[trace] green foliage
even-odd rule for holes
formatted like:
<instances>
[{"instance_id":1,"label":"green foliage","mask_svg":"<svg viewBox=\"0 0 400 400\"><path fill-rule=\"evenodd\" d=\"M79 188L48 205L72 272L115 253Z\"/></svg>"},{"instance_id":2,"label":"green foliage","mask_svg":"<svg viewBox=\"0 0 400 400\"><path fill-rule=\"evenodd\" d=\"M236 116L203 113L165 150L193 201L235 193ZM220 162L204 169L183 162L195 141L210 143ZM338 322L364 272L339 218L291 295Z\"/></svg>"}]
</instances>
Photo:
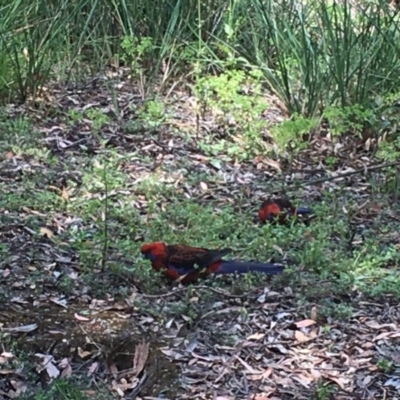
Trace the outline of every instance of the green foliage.
<instances>
[{"instance_id":1,"label":"green foliage","mask_svg":"<svg viewBox=\"0 0 400 400\"><path fill-rule=\"evenodd\" d=\"M69 111L68 109L68 115L66 119L67 123L72 126L74 123L79 122L83 119L83 112L74 109L70 109Z\"/></svg>"},{"instance_id":2,"label":"green foliage","mask_svg":"<svg viewBox=\"0 0 400 400\"><path fill-rule=\"evenodd\" d=\"M398 50L398 16L384 1L374 4L370 3L364 4L362 13L349 2L337 2L313 1L299 6L295 0L282 3L275 3L258 0L251 5L254 12L247 12L249 30L243 32L244 37L239 47L239 52L255 65L260 66L269 84L285 103L291 113L296 112L309 117L317 115L324 106L335 105L342 107L357 104L367 105L376 93L385 94L395 91L399 81L400 62L395 55Z\"/></svg>"},{"instance_id":3,"label":"green foliage","mask_svg":"<svg viewBox=\"0 0 400 400\"><path fill-rule=\"evenodd\" d=\"M93 394L86 395L84 389L79 387L79 382L73 380L63 379L56 379L50 384L48 388L39 390L35 394L31 393L26 393L19 397L22 400L50 400L54 399L63 400L87 400L90 398L96 400L105 400L110 399L113 397L105 391L99 390L97 392L93 398Z\"/></svg>"},{"instance_id":4,"label":"green foliage","mask_svg":"<svg viewBox=\"0 0 400 400\"><path fill-rule=\"evenodd\" d=\"M207 204L182 196L182 189L176 187L173 180L169 183L160 178L170 172L165 166L145 176L127 193L128 177L121 168L133 154L122 155L108 150L82 162L82 173L80 183L69 182L71 194L66 202L56 191L43 190L43 176L38 174L24 178L24 193L10 187L0 200L0 207L17 211L27 207L51 214L55 211L63 210L82 219L82 225L71 224L56 241L65 242L78 253L81 266L90 279L90 272L99 268L104 259L112 272L131 276L145 291L155 292L164 279L149 268L148 262L138 257L139 245L132 238L148 241L162 240L168 243L178 242L207 247L233 247L233 257L265 260L281 258L281 253L275 249L283 249L290 259L288 270L283 277L279 277L275 282L285 281L298 287L296 295L302 301L326 297L328 293L347 293L354 287L363 292L376 296L385 293L399 294L399 278L392 267L400 262L396 246L377 243L373 230L365 232L366 242L348 253L348 232L352 209L358 206L346 205L349 213L345 218L335 198L327 194L324 202L314 206L316 213L324 217L314 221L309 228L299 224L289 228L267 225L261 227L254 224L252 214L247 207L241 209L241 199L237 199L234 207L228 204L215 208L213 201ZM252 274L239 279L213 280L210 285L218 286L227 281L234 292L243 293L249 290L260 278ZM183 177L188 185L195 187L204 182L211 187L218 182L218 178L206 172L193 173L188 170ZM395 193L399 187L397 174L394 170L392 176L379 190ZM138 197L147 199L145 213L132 206ZM25 222L37 233L42 222L33 217ZM65 292L73 290L75 282L66 279L59 283ZM382 234L395 230L395 226L387 226L376 221ZM327 314L346 315L340 310L335 310L335 304L327 307ZM30 131L26 121L14 125L22 131ZM104 241L107 233L111 239L109 250L104 253ZM308 119L290 121L294 126L311 123ZM103 114L92 113L91 118L102 123ZM153 103L157 112L152 113L154 118L161 117L157 103ZM105 198L108 192L107 224L105 222ZM298 274L292 266L300 266L306 273ZM329 285L317 285L319 279L329 280ZM298 129L294 134L299 135L302 131ZM13 141L20 140L16 134ZM228 96L223 99L228 105Z\"/></svg>"},{"instance_id":5,"label":"green foliage","mask_svg":"<svg viewBox=\"0 0 400 400\"><path fill-rule=\"evenodd\" d=\"M311 400L327 400L331 399L333 394L335 393L336 389L332 384L323 381L323 380L319 380L317 384L314 395Z\"/></svg>"},{"instance_id":6,"label":"green foliage","mask_svg":"<svg viewBox=\"0 0 400 400\"><path fill-rule=\"evenodd\" d=\"M37 154L42 152L43 148L40 143L41 134L33 127L31 122L28 118L20 116L13 118L7 118L6 110L0 110L0 146L17 154L21 152L30 152L32 155ZM43 158L47 160L47 156ZM47 151L46 155L48 155Z\"/></svg>"},{"instance_id":7,"label":"green foliage","mask_svg":"<svg viewBox=\"0 0 400 400\"><path fill-rule=\"evenodd\" d=\"M263 130L266 126L266 121L262 119L261 114L268 107L261 94L260 72L255 70L246 75L242 70L231 70L216 76L207 76L199 78L193 88L198 101L202 109L209 107L226 131L222 138L216 141L213 134L198 144L207 154L216 155L225 152L229 155L241 159L246 159L259 152L262 148L261 138ZM231 126L236 126L233 133ZM247 92L250 91L251 97Z\"/></svg>"},{"instance_id":8,"label":"green foliage","mask_svg":"<svg viewBox=\"0 0 400 400\"><path fill-rule=\"evenodd\" d=\"M121 59L125 64L129 66L132 78L134 78L141 83L142 92L143 92L147 73L151 68L149 64L152 54L154 54L155 47L153 43L153 38L149 37L124 36L122 40L121 45L123 52L121 55Z\"/></svg>"},{"instance_id":9,"label":"green foliage","mask_svg":"<svg viewBox=\"0 0 400 400\"><path fill-rule=\"evenodd\" d=\"M62 380L60 381L56 381L50 388L50 389L45 391L43 390L35 394L34 399L37 400L48 400L56 398L68 400L87 400L90 398L84 395L80 388L75 385L71 384L66 380Z\"/></svg>"},{"instance_id":10,"label":"green foliage","mask_svg":"<svg viewBox=\"0 0 400 400\"><path fill-rule=\"evenodd\" d=\"M155 131L163 125L167 118L167 116L164 105L161 101L153 100L145 101L142 106L137 110L137 114L140 119L141 128L146 130Z\"/></svg>"},{"instance_id":11,"label":"green foliage","mask_svg":"<svg viewBox=\"0 0 400 400\"><path fill-rule=\"evenodd\" d=\"M189 325L193 325L196 319L199 315L200 311L194 302L189 298L190 294L190 290L186 295L184 300L176 303L171 303L169 306L169 311L171 316L176 316L184 315Z\"/></svg>"},{"instance_id":12,"label":"green foliage","mask_svg":"<svg viewBox=\"0 0 400 400\"><path fill-rule=\"evenodd\" d=\"M328 317L335 320L348 320L353 314L354 310L350 305L343 303L337 304L329 300L321 301L321 306L319 310L319 315L322 317Z\"/></svg>"},{"instance_id":13,"label":"green foliage","mask_svg":"<svg viewBox=\"0 0 400 400\"><path fill-rule=\"evenodd\" d=\"M128 133L139 134L150 134L159 133L159 129L165 124L169 117L169 115L167 111L164 103L160 100L145 100L139 107L135 107L135 111L138 118L129 121L125 124L124 128Z\"/></svg>"},{"instance_id":14,"label":"green foliage","mask_svg":"<svg viewBox=\"0 0 400 400\"><path fill-rule=\"evenodd\" d=\"M356 104L352 106L340 108L336 107L327 107L323 113L323 117L327 119L329 126L329 131L333 136L352 133L356 135L360 135L364 126L370 125L375 116L374 112L371 110Z\"/></svg>"},{"instance_id":15,"label":"green foliage","mask_svg":"<svg viewBox=\"0 0 400 400\"><path fill-rule=\"evenodd\" d=\"M276 125L271 129L271 133L276 143L280 149L289 149L294 151L298 151L305 148L307 142L304 141L304 137L311 134L309 133L318 126L318 121L315 119L309 119L298 115L294 115L292 119L284 121Z\"/></svg>"},{"instance_id":16,"label":"green foliage","mask_svg":"<svg viewBox=\"0 0 400 400\"><path fill-rule=\"evenodd\" d=\"M108 122L110 121L110 119L105 113L100 110L94 109L88 109L86 112L88 118L92 120L92 123L93 133L98 134L98 133L103 126L104 125Z\"/></svg>"},{"instance_id":17,"label":"green foliage","mask_svg":"<svg viewBox=\"0 0 400 400\"><path fill-rule=\"evenodd\" d=\"M398 96L400 77L398 16L385 0L364 3L362 12L350 2L315 0L299 6L296 0L279 3L245 0L233 1L221 8L220 2L206 4L193 0L171 4L158 0L148 6L136 1L121 4L112 2L66 3L50 6L41 0L37 0L34 7L31 2L21 1L3 9L0 34L4 53L0 67L0 91L11 97L17 90L22 98L35 97L45 81L51 78L78 77L87 72L101 71L111 58L118 58L130 68L131 75L143 94L152 90L149 81L162 71L161 89L168 78L187 73L196 77L195 94L201 104L221 113L225 135L216 141L211 137L199 143L207 153L218 155L227 149L228 156L245 159L266 150L260 138L266 124L259 115L267 106L261 98L261 85L266 83L283 101L293 116L297 113L305 118L313 118L323 113L332 125L334 134L338 132L360 133L365 124L380 135L397 135L394 123L398 118L398 111L393 105ZM162 105L144 106L143 116L147 126L158 127L163 123ZM279 146L308 127L297 121L294 127L284 127L279 136ZM395 158L392 149L385 149L381 156ZM250 88L251 96L242 94ZM239 127L232 132L232 125Z\"/></svg>"},{"instance_id":18,"label":"green foliage","mask_svg":"<svg viewBox=\"0 0 400 400\"><path fill-rule=\"evenodd\" d=\"M399 160L400 154L400 135L396 137L392 142L386 141L380 143L379 148L377 152L377 157L387 162L395 162Z\"/></svg>"},{"instance_id":19,"label":"green foliage","mask_svg":"<svg viewBox=\"0 0 400 400\"><path fill-rule=\"evenodd\" d=\"M393 362L382 358L377 361L377 365L380 370L381 370L386 374L390 373L393 368Z\"/></svg>"},{"instance_id":20,"label":"green foliage","mask_svg":"<svg viewBox=\"0 0 400 400\"><path fill-rule=\"evenodd\" d=\"M20 97L25 101L29 95L35 98L44 82L48 79L54 62L53 58L61 37L61 32L67 21L63 20L63 7L61 3L53 8L39 0L34 4L22 1L13 3L12 7L4 7L1 19L0 40L5 58L4 62L11 66L12 76L6 73L2 77L4 85L12 91L18 91Z\"/></svg>"}]
</instances>

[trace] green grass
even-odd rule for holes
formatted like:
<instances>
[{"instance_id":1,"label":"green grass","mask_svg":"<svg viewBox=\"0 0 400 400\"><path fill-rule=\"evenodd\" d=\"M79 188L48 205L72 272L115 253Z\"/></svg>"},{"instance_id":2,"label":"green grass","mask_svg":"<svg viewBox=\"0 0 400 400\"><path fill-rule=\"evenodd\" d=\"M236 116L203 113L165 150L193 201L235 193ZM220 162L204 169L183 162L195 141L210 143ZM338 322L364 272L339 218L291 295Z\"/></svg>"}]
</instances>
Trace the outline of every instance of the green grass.
<instances>
[{"instance_id":1,"label":"green grass","mask_svg":"<svg viewBox=\"0 0 400 400\"><path fill-rule=\"evenodd\" d=\"M139 258L140 243L161 240L168 243L182 243L206 247L232 247L232 257L262 260L279 259L285 254L289 267L287 273L276 281L292 282L307 289L307 281L329 280L329 291L349 292L354 288L375 296L389 292L397 294L398 274L394 268L398 261L397 248L386 239L390 232L397 228L397 221L388 221L384 213L369 219L368 226L362 228L364 241L352 249L349 240L353 228L350 222L358 207L357 199L350 196L346 204L346 214L343 210L342 191L327 195L323 201L312 205L318 217L309 227L297 223L289 227L254 224L254 217L258 204L241 197L240 192L235 196L229 196L229 186L209 170L193 170L189 159L179 159L180 169L170 168L167 164L147 173L134 185L123 169L130 157L135 157L137 164L147 165L147 158L143 155L143 163L138 157L139 153L127 154L105 150L90 158L82 154L78 161L74 158L73 162L80 164L80 181L67 180L68 199L63 198L60 191L55 190L53 183L57 178L52 162L48 162L38 142L29 151L42 157L34 156L44 168L37 173L28 173L11 185L4 186L0 207L17 214L29 208L47 216L26 215L24 224L39 234L39 229L59 213L64 212L81 220L80 224L65 227L60 235L54 237L55 243L68 244L76 251L83 270L89 273L98 268L103 257L113 271L128 270L137 281L146 282L152 274L145 261ZM384 182L371 187L389 210L390 192L395 189ZM296 296L314 297L328 289L315 287L309 294L299 291ZM203 202L201 183L206 183L211 199ZM104 240L109 240L108 254L104 254ZM20 140L17 134L12 141L7 141L7 147ZM182 178L177 186L171 173ZM106 189L109 197L108 204L105 204ZM64 166L67 170L69 160L65 159ZM104 221L106 205L108 217ZM189 199L185 194L191 192Z\"/></svg>"},{"instance_id":2,"label":"green grass","mask_svg":"<svg viewBox=\"0 0 400 400\"><path fill-rule=\"evenodd\" d=\"M358 206L357 199L347 193L346 213L340 204L343 192L327 195L325 200L312 205L318 217L310 226L295 224L289 227L254 224L254 217L258 203L249 202L238 193L237 197L229 195L229 184L209 172L190 169L180 169L181 184L176 185L172 177L173 169L167 165L147 174L134 185L123 169L128 159L135 156L139 165L138 153L126 154L105 150L90 159L83 154L80 159L80 181L67 181L68 199L62 198L61 191L54 190L52 182L56 177L51 164L41 159L42 164L46 166L41 173L27 174L12 185L3 186L3 194L0 200L0 207L17 214L29 209L45 214L46 218L30 215L24 217L25 224L39 234L39 229L59 213L64 212L81 220L80 225L66 226L60 235L54 237L54 243L65 246L67 242L77 253L82 269L88 273L93 270L98 270L104 257L108 267L114 271L129 271L137 282L142 282L152 292L163 282L156 279L152 288L147 283L153 273L146 262L139 257L139 248L142 241L148 242L161 240L170 243L181 243L207 247L231 247L233 251L232 257L259 260L280 259L284 253L289 266L284 276L276 279L277 285L284 283L300 288L296 295L300 298L324 297L328 293L349 293L355 288L373 296L389 292L398 295L399 276L395 268L399 260L397 249L388 239L390 232L397 228L397 221L388 221L385 213L369 218L367 227L363 228L363 241L352 249L349 242L352 230L350 221ZM384 183L371 187L379 195L388 207L391 187ZM207 190L213 198L203 202L200 186L201 182L207 183ZM103 179L106 179L108 192L107 221L104 220L106 190ZM191 198L186 197L185 185L189 185L193 194ZM37 147L31 146L31 153L35 148L38 154L43 151L37 140ZM104 255L104 240L111 242ZM320 287L316 284L320 280L329 282ZM139 208L135 202L139 199L145 200ZM190 159L187 160L183 164L190 165ZM63 168L69 168L67 160ZM143 166L148 161L143 157Z\"/></svg>"},{"instance_id":3,"label":"green grass","mask_svg":"<svg viewBox=\"0 0 400 400\"><path fill-rule=\"evenodd\" d=\"M54 399L65 400L87 400L91 399L100 400L110 400L114 398L112 394L108 393L106 389L100 389L95 392L86 390L83 384L75 379L58 379L51 384L45 389L40 390L35 393L26 393L19 397L22 400L26 400L30 399L35 400L50 400Z\"/></svg>"}]
</instances>

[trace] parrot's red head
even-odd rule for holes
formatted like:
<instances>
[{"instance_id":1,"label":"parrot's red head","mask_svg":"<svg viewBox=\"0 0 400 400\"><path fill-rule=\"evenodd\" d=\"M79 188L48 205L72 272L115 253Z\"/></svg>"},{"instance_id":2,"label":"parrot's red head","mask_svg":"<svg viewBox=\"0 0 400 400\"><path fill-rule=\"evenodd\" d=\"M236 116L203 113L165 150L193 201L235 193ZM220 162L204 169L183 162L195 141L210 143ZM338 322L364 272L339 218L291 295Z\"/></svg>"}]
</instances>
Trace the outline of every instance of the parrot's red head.
<instances>
[{"instance_id":1,"label":"parrot's red head","mask_svg":"<svg viewBox=\"0 0 400 400\"><path fill-rule=\"evenodd\" d=\"M167 246L162 242L152 242L154 243L150 243L142 245L140 250L144 257L153 261L155 259L158 257L162 257L166 255L167 251Z\"/></svg>"},{"instance_id":2,"label":"parrot's red head","mask_svg":"<svg viewBox=\"0 0 400 400\"><path fill-rule=\"evenodd\" d=\"M277 203L270 199L264 201L258 211L258 215L261 222L269 221L278 216L282 209Z\"/></svg>"}]
</instances>

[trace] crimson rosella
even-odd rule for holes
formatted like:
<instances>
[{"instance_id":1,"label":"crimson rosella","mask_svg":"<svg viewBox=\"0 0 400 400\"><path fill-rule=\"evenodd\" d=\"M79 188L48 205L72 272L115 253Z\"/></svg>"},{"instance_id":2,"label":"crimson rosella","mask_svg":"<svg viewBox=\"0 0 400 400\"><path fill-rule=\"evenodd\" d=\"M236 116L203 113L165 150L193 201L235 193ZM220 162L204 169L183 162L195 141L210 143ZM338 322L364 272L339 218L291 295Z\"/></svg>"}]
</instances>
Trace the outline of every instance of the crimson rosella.
<instances>
[{"instance_id":1,"label":"crimson rosella","mask_svg":"<svg viewBox=\"0 0 400 400\"><path fill-rule=\"evenodd\" d=\"M141 252L145 258L149 259L154 270L163 272L166 277L171 280L178 280L183 283L189 283L212 274L226 274L254 272L260 272L269 275L278 274L282 272L285 267L276 264L230 260L222 260L222 257L231 252L229 248L213 250L208 249L177 244L173 245L167 245L161 241L142 245Z\"/></svg>"}]
</instances>

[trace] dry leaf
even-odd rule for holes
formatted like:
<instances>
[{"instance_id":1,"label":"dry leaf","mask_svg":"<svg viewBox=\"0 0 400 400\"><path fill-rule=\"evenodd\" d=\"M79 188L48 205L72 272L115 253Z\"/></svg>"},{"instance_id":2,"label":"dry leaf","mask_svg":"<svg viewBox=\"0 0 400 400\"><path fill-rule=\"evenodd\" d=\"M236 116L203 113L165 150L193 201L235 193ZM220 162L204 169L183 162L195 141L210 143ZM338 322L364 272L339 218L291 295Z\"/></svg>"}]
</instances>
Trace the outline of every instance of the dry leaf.
<instances>
[{"instance_id":1,"label":"dry leaf","mask_svg":"<svg viewBox=\"0 0 400 400\"><path fill-rule=\"evenodd\" d=\"M9 358L14 358L14 354L10 352L2 352L1 355L2 357Z\"/></svg>"},{"instance_id":2,"label":"dry leaf","mask_svg":"<svg viewBox=\"0 0 400 400\"><path fill-rule=\"evenodd\" d=\"M270 377L273 371L273 370L270 366L269 368L262 373L263 374L257 375L250 375L246 378L250 381L255 381L263 379L263 380Z\"/></svg>"},{"instance_id":3,"label":"dry leaf","mask_svg":"<svg viewBox=\"0 0 400 400\"><path fill-rule=\"evenodd\" d=\"M264 371L257 370L252 367L246 362L236 355L233 356L245 367L246 371L250 373L251 374L262 374L263 372Z\"/></svg>"},{"instance_id":4,"label":"dry leaf","mask_svg":"<svg viewBox=\"0 0 400 400\"><path fill-rule=\"evenodd\" d=\"M261 339L265 337L265 334L263 333L256 333L254 334L253 334L247 337L247 340L257 340Z\"/></svg>"},{"instance_id":5,"label":"dry leaf","mask_svg":"<svg viewBox=\"0 0 400 400\"><path fill-rule=\"evenodd\" d=\"M50 298L50 302L51 301L56 304L62 307L67 308L68 308L66 304L67 300L66 299L62 299Z\"/></svg>"},{"instance_id":6,"label":"dry leaf","mask_svg":"<svg viewBox=\"0 0 400 400\"><path fill-rule=\"evenodd\" d=\"M115 379L117 379L118 373L118 369L117 367L114 363L109 366L109 370L112 374Z\"/></svg>"},{"instance_id":7,"label":"dry leaf","mask_svg":"<svg viewBox=\"0 0 400 400\"><path fill-rule=\"evenodd\" d=\"M78 347L77 351L79 356L83 359L84 359L92 354L92 353L88 351L84 351L81 347Z\"/></svg>"},{"instance_id":8,"label":"dry leaf","mask_svg":"<svg viewBox=\"0 0 400 400\"><path fill-rule=\"evenodd\" d=\"M270 158L263 158L262 161L267 165L275 169L280 172L282 171L281 168L280 163Z\"/></svg>"},{"instance_id":9,"label":"dry leaf","mask_svg":"<svg viewBox=\"0 0 400 400\"><path fill-rule=\"evenodd\" d=\"M299 375L294 375L292 378L297 381L304 386L304 387L309 388L310 384L314 381L313 377L309 377L304 375L305 374L297 374Z\"/></svg>"},{"instance_id":10,"label":"dry leaf","mask_svg":"<svg viewBox=\"0 0 400 400\"><path fill-rule=\"evenodd\" d=\"M310 316L312 318L310 319L316 321L318 317L317 307L315 306L313 306L311 310Z\"/></svg>"},{"instance_id":11,"label":"dry leaf","mask_svg":"<svg viewBox=\"0 0 400 400\"><path fill-rule=\"evenodd\" d=\"M27 325L11 328L3 328L4 331L11 332L18 332L27 333L36 330L38 326L36 323L34 323L32 324Z\"/></svg>"},{"instance_id":12,"label":"dry leaf","mask_svg":"<svg viewBox=\"0 0 400 400\"><path fill-rule=\"evenodd\" d=\"M251 399L258 400L270 400L270 394L257 394Z\"/></svg>"},{"instance_id":13,"label":"dry leaf","mask_svg":"<svg viewBox=\"0 0 400 400\"><path fill-rule=\"evenodd\" d=\"M68 200L69 196L67 188L63 187L62 189L61 196L64 200Z\"/></svg>"},{"instance_id":14,"label":"dry leaf","mask_svg":"<svg viewBox=\"0 0 400 400\"><path fill-rule=\"evenodd\" d=\"M49 355L39 354L41 353L36 353L35 355L40 358L42 358L42 364L40 369L38 366L38 372L45 370L50 378L55 378L59 376L60 372L57 367L53 364L54 359L53 356Z\"/></svg>"},{"instance_id":15,"label":"dry leaf","mask_svg":"<svg viewBox=\"0 0 400 400\"><path fill-rule=\"evenodd\" d=\"M64 358L66 359L61 360L60 364L59 362L59 367L62 368L61 375L62 378L72 376L72 368L70 364L69 363L68 359Z\"/></svg>"},{"instance_id":16,"label":"dry leaf","mask_svg":"<svg viewBox=\"0 0 400 400\"><path fill-rule=\"evenodd\" d=\"M149 355L149 343L142 343L138 345L137 345L135 349L135 353L134 357L133 368L135 372L135 376L138 376L143 369L145 365Z\"/></svg>"},{"instance_id":17,"label":"dry leaf","mask_svg":"<svg viewBox=\"0 0 400 400\"><path fill-rule=\"evenodd\" d=\"M43 236L47 236L50 240L54 234L53 233L50 229L43 227L40 228L40 234Z\"/></svg>"},{"instance_id":18,"label":"dry leaf","mask_svg":"<svg viewBox=\"0 0 400 400\"><path fill-rule=\"evenodd\" d=\"M274 244L273 243L272 248L275 249L279 254L283 255L284 253L283 249L278 246Z\"/></svg>"},{"instance_id":19,"label":"dry leaf","mask_svg":"<svg viewBox=\"0 0 400 400\"><path fill-rule=\"evenodd\" d=\"M90 318L85 317L78 315L80 314L75 313L74 316L77 320L82 321L90 321Z\"/></svg>"},{"instance_id":20,"label":"dry leaf","mask_svg":"<svg viewBox=\"0 0 400 400\"><path fill-rule=\"evenodd\" d=\"M87 376L89 376L93 375L96 371L98 367L98 362L93 362L95 363L92 363L88 369Z\"/></svg>"},{"instance_id":21,"label":"dry leaf","mask_svg":"<svg viewBox=\"0 0 400 400\"><path fill-rule=\"evenodd\" d=\"M378 335L374 338L373 337L373 341L377 341L381 339L385 338L392 335L394 333L392 332L384 332Z\"/></svg>"},{"instance_id":22,"label":"dry leaf","mask_svg":"<svg viewBox=\"0 0 400 400\"><path fill-rule=\"evenodd\" d=\"M203 191L207 191L208 189L208 187L206 183L202 181L200 183L200 187Z\"/></svg>"},{"instance_id":23,"label":"dry leaf","mask_svg":"<svg viewBox=\"0 0 400 400\"><path fill-rule=\"evenodd\" d=\"M7 268L2 271L2 276L5 278L10 275L10 270Z\"/></svg>"},{"instance_id":24,"label":"dry leaf","mask_svg":"<svg viewBox=\"0 0 400 400\"><path fill-rule=\"evenodd\" d=\"M300 331L295 331L295 337L298 342L305 342L311 339Z\"/></svg>"},{"instance_id":25,"label":"dry leaf","mask_svg":"<svg viewBox=\"0 0 400 400\"><path fill-rule=\"evenodd\" d=\"M339 378L333 377L329 375L326 375L326 379L327 378L333 381L338 384L343 391L346 390L344 382L344 380Z\"/></svg>"},{"instance_id":26,"label":"dry leaf","mask_svg":"<svg viewBox=\"0 0 400 400\"><path fill-rule=\"evenodd\" d=\"M306 319L295 323L296 327L298 328L302 328L310 326L316 323L316 321L312 319Z\"/></svg>"}]
</instances>

